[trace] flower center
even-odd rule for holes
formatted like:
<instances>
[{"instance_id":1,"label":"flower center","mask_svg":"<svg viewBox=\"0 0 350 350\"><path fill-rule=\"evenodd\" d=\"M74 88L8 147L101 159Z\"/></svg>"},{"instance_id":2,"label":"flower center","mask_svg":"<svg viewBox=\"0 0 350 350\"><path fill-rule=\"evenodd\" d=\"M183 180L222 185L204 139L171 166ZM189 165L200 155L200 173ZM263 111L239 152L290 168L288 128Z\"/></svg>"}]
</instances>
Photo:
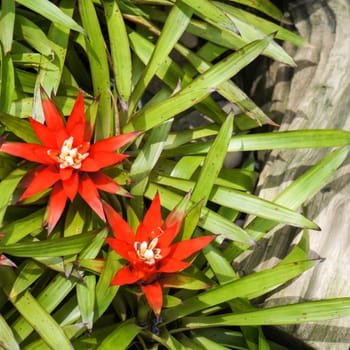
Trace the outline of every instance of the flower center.
<instances>
[{"instance_id":1,"label":"flower center","mask_svg":"<svg viewBox=\"0 0 350 350\"><path fill-rule=\"evenodd\" d=\"M158 260L162 258L161 254L161 250L160 248L156 248L158 242L158 238L157 237L148 243L145 241L141 242L137 242L137 240L134 244L134 247L136 251L139 258L144 262L149 265L151 265L155 264L156 260Z\"/></svg>"},{"instance_id":2,"label":"flower center","mask_svg":"<svg viewBox=\"0 0 350 350\"><path fill-rule=\"evenodd\" d=\"M71 167L75 169L79 169L82 165L82 161L88 157L89 153L88 152L84 153L83 154L79 152L79 148L83 146L79 146L74 148L72 147L74 139L72 136L70 137L64 141L62 146L61 151L58 155L53 155L53 156L60 164L60 168L64 168ZM47 153L51 156L52 156L51 151L50 149Z\"/></svg>"}]
</instances>

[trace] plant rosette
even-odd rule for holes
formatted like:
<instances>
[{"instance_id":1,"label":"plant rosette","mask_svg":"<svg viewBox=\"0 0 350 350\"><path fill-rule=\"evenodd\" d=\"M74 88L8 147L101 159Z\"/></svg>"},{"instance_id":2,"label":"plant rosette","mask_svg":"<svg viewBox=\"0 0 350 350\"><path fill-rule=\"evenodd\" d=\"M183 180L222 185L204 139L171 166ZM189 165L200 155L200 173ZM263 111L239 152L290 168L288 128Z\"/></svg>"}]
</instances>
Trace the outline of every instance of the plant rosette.
<instances>
[{"instance_id":1,"label":"plant rosette","mask_svg":"<svg viewBox=\"0 0 350 350\"><path fill-rule=\"evenodd\" d=\"M81 91L78 95L70 115L66 123L53 102L41 88L42 107L45 119L45 125L31 118L28 119L40 143L30 143L8 142L1 145L0 151L40 164L27 172L22 182L27 187L19 200L23 200L50 188L52 188L48 205L48 233L51 233L61 216L65 207L67 199L74 200L78 193L83 199L104 222L105 216L101 199L98 190L111 193L128 194L115 180L103 173L102 169L117 164L129 156L115 151L135 139L139 132L132 132L103 139L93 143L91 141L94 129L85 117L83 96Z\"/></svg>"},{"instance_id":2,"label":"plant rosette","mask_svg":"<svg viewBox=\"0 0 350 350\"><path fill-rule=\"evenodd\" d=\"M163 288L170 287L185 288L192 278L186 275L177 274L192 265L183 260L196 253L209 244L216 236L210 235L172 243L178 234L185 216L185 210L175 207L163 222L161 214L160 197L157 193L144 217L143 221L139 224L135 234L127 222L108 204L104 202L104 209L115 238L106 238L107 243L122 257L127 260L127 264L118 270L110 285L124 285L137 284L144 293L149 305L158 319L163 305ZM209 286L204 283L198 283L199 289Z\"/></svg>"}]
</instances>

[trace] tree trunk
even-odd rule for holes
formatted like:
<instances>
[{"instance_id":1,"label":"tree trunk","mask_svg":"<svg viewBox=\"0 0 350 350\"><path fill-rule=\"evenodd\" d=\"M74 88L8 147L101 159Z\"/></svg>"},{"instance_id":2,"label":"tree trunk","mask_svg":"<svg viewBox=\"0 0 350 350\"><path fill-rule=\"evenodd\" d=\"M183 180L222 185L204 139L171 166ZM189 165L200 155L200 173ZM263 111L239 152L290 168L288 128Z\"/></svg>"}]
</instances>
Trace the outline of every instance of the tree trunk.
<instances>
[{"instance_id":1,"label":"tree trunk","mask_svg":"<svg viewBox=\"0 0 350 350\"><path fill-rule=\"evenodd\" d=\"M289 11L295 25L301 36L308 40L310 46L293 50L293 55L297 65L289 78L290 69L275 63L271 66L265 88L273 87L272 102L267 108L272 116L281 117L281 130L332 128L350 130L349 112L350 108L350 2L346 0L302 0L289 3ZM305 300L350 296L350 163L348 159L323 188L307 202L304 211L307 217L315 221L321 228L320 232L310 231L310 256L320 256L326 260L266 300L266 305L284 304ZM299 176L308 168L322 159L329 149L273 151L269 154L258 185L258 193L262 198L273 199L293 180ZM350 342L350 317L323 322L284 327L284 330L305 341L316 349L327 350L348 350ZM260 242L261 246L250 251L249 256L239 262L244 270L248 272L270 267L287 254L300 235L296 229L287 227L272 233ZM256 93L261 91L256 84Z\"/></svg>"}]
</instances>

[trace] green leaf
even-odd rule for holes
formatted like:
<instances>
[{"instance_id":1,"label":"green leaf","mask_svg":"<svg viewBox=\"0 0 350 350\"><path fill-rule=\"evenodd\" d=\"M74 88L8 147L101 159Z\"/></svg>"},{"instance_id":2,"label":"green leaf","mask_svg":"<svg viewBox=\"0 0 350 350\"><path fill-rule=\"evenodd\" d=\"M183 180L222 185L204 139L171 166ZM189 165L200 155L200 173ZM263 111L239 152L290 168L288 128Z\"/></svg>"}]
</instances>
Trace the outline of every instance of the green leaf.
<instances>
[{"instance_id":1,"label":"green leaf","mask_svg":"<svg viewBox=\"0 0 350 350\"><path fill-rule=\"evenodd\" d=\"M288 41L295 45L300 46L305 46L307 43L305 39L293 32L288 30L273 22L257 16L249 11L245 11L235 6L229 6L223 3L216 3L221 7L229 12L229 13L242 21L254 26L266 34L276 32L276 39Z\"/></svg>"},{"instance_id":2,"label":"green leaf","mask_svg":"<svg viewBox=\"0 0 350 350\"><path fill-rule=\"evenodd\" d=\"M34 0L36 1L28 0L16 0L16 2L26 7L48 19L53 22L59 24L64 27L80 32L84 34L85 33L84 29L71 18L67 15L53 3L45 0Z\"/></svg>"},{"instance_id":3,"label":"green leaf","mask_svg":"<svg viewBox=\"0 0 350 350\"><path fill-rule=\"evenodd\" d=\"M45 270L44 266L34 261L30 260L23 266L18 275L15 281L9 294L9 299L14 299L21 293L27 289L42 275Z\"/></svg>"},{"instance_id":4,"label":"green leaf","mask_svg":"<svg viewBox=\"0 0 350 350\"><path fill-rule=\"evenodd\" d=\"M14 68L12 60L10 53L4 55L0 44L1 60L1 70L0 75L1 87L0 92L1 90L0 99L0 110L4 112L9 112L14 95L15 85Z\"/></svg>"},{"instance_id":5,"label":"green leaf","mask_svg":"<svg viewBox=\"0 0 350 350\"><path fill-rule=\"evenodd\" d=\"M242 38L247 42L263 38L266 34L271 34L277 31L272 29L267 33L265 33L258 29L254 24L250 24L245 18L242 18L236 14L235 10L232 6L225 4L218 3L218 6L224 10L237 28ZM264 50L264 54L268 55L277 60L289 65L295 66L294 60L288 55L284 49L275 42L271 42L268 47Z\"/></svg>"},{"instance_id":6,"label":"green leaf","mask_svg":"<svg viewBox=\"0 0 350 350\"><path fill-rule=\"evenodd\" d=\"M194 338L198 336L204 336L216 342L224 345L229 347L234 345L238 349L248 349L244 338L243 337L241 332L227 328L220 327L214 328L216 327L212 327L208 329L200 329L192 331Z\"/></svg>"},{"instance_id":7,"label":"green leaf","mask_svg":"<svg viewBox=\"0 0 350 350\"><path fill-rule=\"evenodd\" d=\"M3 0L1 4L0 27L0 41L2 48L3 54L6 56L11 50L13 39L14 26L15 18L15 0Z\"/></svg>"},{"instance_id":8,"label":"green leaf","mask_svg":"<svg viewBox=\"0 0 350 350\"><path fill-rule=\"evenodd\" d=\"M192 15L192 11L190 7L186 6L183 1L175 3L170 12L167 18L150 60L142 74L133 92L130 103L130 113L134 110L142 95L151 80L178 40L186 29Z\"/></svg>"},{"instance_id":9,"label":"green leaf","mask_svg":"<svg viewBox=\"0 0 350 350\"><path fill-rule=\"evenodd\" d=\"M87 327L89 331L93 328L95 293L96 277L93 275L87 275L84 277L84 281L77 284L77 297L79 308L81 313L82 321Z\"/></svg>"},{"instance_id":10,"label":"green leaf","mask_svg":"<svg viewBox=\"0 0 350 350\"><path fill-rule=\"evenodd\" d=\"M15 32L16 36L28 43L32 47L36 50L43 55L47 56L51 56L52 52L52 42L47 38L46 34L42 31L40 27L26 17L18 14L16 14L15 21Z\"/></svg>"},{"instance_id":11,"label":"green leaf","mask_svg":"<svg viewBox=\"0 0 350 350\"><path fill-rule=\"evenodd\" d=\"M89 218L91 217L90 212L90 208L84 203L82 199L78 197L73 202L69 203L69 208L66 217L64 231L64 236L67 237L77 235L82 233L84 228L85 223L88 222Z\"/></svg>"},{"instance_id":12,"label":"green leaf","mask_svg":"<svg viewBox=\"0 0 350 350\"><path fill-rule=\"evenodd\" d=\"M28 121L8 114L3 112L0 112L0 120L3 125L10 131L17 136L23 140L28 143L39 143L39 141L33 129Z\"/></svg>"},{"instance_id":13,"label":"green leaf","mask_svg":"<svg viewBox=\"0 0 350 350\"><path fill-rule=\"evenodd\" d=\"M19 344L17 342L11 329L11 328L1 314L0 315L0 327L1 331L0 338L0 346L5 350L20 350Z\"/></svg>"},{"instance_id":14,"label":"green leaf","mask_svg":"<svg viewBox=\"0 0 350 350\"><path fill-rule=\"evenodd\" d=\"M195 184L192 195L192 199L195 203L203 199L204 201L203 205L206 205L206 203L212 190L212 188L217 178L222 167L223 162L226 154L228 145L232 134L233 122L233 118L230 114L222 126L205 159L202 167L200 171L199 176Z\"/></svg>"},{"instance_id":15,"label":"green leaf","mask_svg":"<svg viewBox=\"0 0 350 350\"><path fill-rule=\"evenodd\" d=\"M80 252L91 240L94 236L94 234L82 234L71 237L65 238L58 238L53 240L49 240L32 242L17 243L12 245L0 245L0 251L10 255L21 257L38 257L61 256L76 254Z\"/></svg>"},{"instance_id":16,"label":"green leaf","mask_svg":"<svg viewBox=\"0 0 350 350\"><path fill-rule=\"evenodd\" d=\"M118 5L118 1L114 0L107 0L103 2L108 32L108 37L110 42L111 54L115 79L116 84L115 84L121 98L121 102L124 109L128 109L128 103L131 92L132 74L132 68L131 66L132 62L128 38L126 28L123 17Z\"/></svg>"},{"instance_id":17,"label":"green leaf","mask_svg":"<svg viewBox=\"0 0 350 350\"><path fill-rule=\"evenodd\" d=\"M41 232L43 228L42 225L45 211L45 207L44 209L40 209L25 217L11 220L4 226L1 228L1 232L5 234L5 236L2 240L4 244L8 245L13 244L30 234L33 236L37 233Z\"/></svg>"},{"instance_id":18,"label":"green leaf","mask_svg":"<svg viewBox=\"0 0 350 350\"><path fill-rule=\"evenodd\" d=\"M182 305L178 306L176 309L164 310L162 314L165 323L173 321L187 315L231 300L237 298L245 298L252 299L264 294L274 289L284 283L294 278L315 265L318 261L307 260L296 262L289 264L282 264L267 270L251 274L234 281L209 290L184 300Z\"/></svg>"},{"instance_id":19,"label":"green leaf","mask_svg":"<svg viewBox=\"0 0 350 350\"><path fill-rule=\"evenodd\" d=\"M121 323L117 325L114 331L113 331L105 338L97 349L100 350L108 350L112 348L116 350L122 350L126 349L135 337L139 334L142 329L136 324L135 319L132 318L128 320Z\"/></svg>"},{"instance_id":20,"label":"green leaf","mask_svg":"<svg viewBox=\"0 0 350 350\"><path fill-rule=\"evenodd\" d=\"M16 302L15 305L16 308L22 315L26 320L38 333L42 338L50 347L54 349L71 350L72 346L69 340L64 333L62 329L51 316L39 303L29 292L24 292L24 294L20 297L21 303Z\"/></svg>"},{"instance_id":21,"label":"green leaf","mask_svg":"<svg viewBox=\"0 0 350 350\"><path fill-rule=\"evenodd\" d=\"M189 108L202 100L210 94L213 89L225 81L229 79L258 56L270 41L270 36L268 38L249 44L240 50L216 64L211 68L173 96L162 102L156 105L146 109L142 109L140 112L136 113L130 123L126 125L124 131L143 130L147 130L161 123L175 115Z\"/></svg>"},{"instance_id":22,"label":"green leaf","mask_svg":"<svg viewBox=\"0 0 350 350\"><path fill-rule=\"evenodd\" d=\"M12 171L9 175L0 182L0 191L1 195L0 198L0 226L2 226L5 214L7 210L9 203L18 184L19 183L26 172L26 171L20 168L16 168L16 169Z\"/></svg>"},{"instance_id":23,"label":"green leaf","mask_svg":"<svg viewBox=\"0 0 350 350\"><path fill-rule=\"evenodd\" d=\"M95 139L98 140L111 136L113 128L113 117L111 105L110 86L110 77L108 61L106 52L104 39L97 15L94 5L92 0L78 0L79 7L79 11L83 25L87 33L87 37L84 37L86 46L86 51L90 66L94 95L99 97L98 114L99 116L96 120L95 135Z\"/></svg>"},{"instance_id":24,"label":"green leaf","mask_svg":"<svg viewBox=\"0 0 350 350\"><path fill-rule=\"evenodd\" d=\"M112 302L120 286L111 286L110 284L115 274L122 266L119 258L116 253L112 250L110 250L107 256L104 270L100 277L96 286L95 314L95 320L99 319L104 313Z\"/></svg>"},{"instance_id":25,"label":"green leaf","mask_svg":"<svg viewBox=\"0 0 350 350\"><path fill-rule=\"evenodd\" d=\"M130 174L132 178L136 183L132 188L131 194L138 196L143 194L147 185L148 181L148 177L150 173L156 164L162 152L165 141L172 125L171 121L167 121L169 122L164 123L158 127L151 130L150 135L149 135L145 144L140 150L139 148L138 154L133 163L131 167Z\"/></svg>"},{"instance_id":26,"label":"green leaf","mask_svg":"<svg viewBox=\"0 0 350 350\"><path fill-rule=\"evenodd\" d=\"M343 146L350 143L350 132L344 130L328 129L315 129L311 130L298 130L256 134L240 135L233 136L230 142L228 149L229 152L244 151L255 151L261 150L284 149L312 148L325 147L335 147ZM171 147L168 140L166 147L168 151L165 152L166 156L170 156L204 154L208 152L211 145L212 141L186 145L170 150Z\"/></svg>"},{"instance_id":27,"label":"green leaf","mask_svg":"<svg viewBox=\"0 0 350 350\"><path fill-rule=\"evenodd\" d=\"M350 150L350 145L349 145L330 153L314 166L297 179L275 198L274 202L289 208L294 209L298 208L301 204L313 195L326 181L345 160ZM272 229L275 225L273 222L259 218L255 218L246 228L256 239L260 239L266 232Z\"/></svg>"},{"instance_id":28,"label":"green leaf","mask_svg":"<svg viewBox=\"0 0 350 350\"><path fill-rule=\"evenodd\" d=\"M216 187L213 191L209 199L215 203L253 215L276 221L276 222L285 223L296 226L309 228L318 229L318 226L310 220L288 208L250 194L234 190L221 187Z\"/></svg>"},{"instance_id":29,"label":"green leaf","mask_svg":"<svg viewBox=\"0 0 350 350\"><path fill-rule=\"evenodd\" d=\"M47 313L51 313L67 296L76 283L70 279L66 279L63 275L57 275L42 291L35 299L34 299L27 290L23 296L22 294L14 300L12 300L15 308L19 310L23 317L18 317L12 324L12 328L16 335L17 340L20 342L27 338L36 327L35 319L36 315L34 314L28 315L30 316L30 320L26 318L27 306L27 299L24 295L30 295L28 298L35 300ZM7 280L7 285L12 284ZM1 275L5 278L7 276ZM33 322L29 321L33 319ZM50 337L49 333L47 336ZM20 311L23 310L23 313Z\"/></svg>"},{"instance_id":30,"label":"green leaf","mask_svg":"<svg viewBox=\"0 0 350 350\"><path fill-rule=\"evenodd\" d=\"M230 1L238 3L258 10L275 19L279 21L283 19L283 14L280 9L269 0L230 0Z\"/></svg>"},{"instance_id":31,"label":"green leaf","mask_svg":"<svg viewBox=\"0 0 350 350\"><path fill-rule=\"evenodd\" d=\"M156 75L169 87L171 91L176 91L179 83L179 79L182 79L182 85L185 86L191 81L195 73L190 75L187 71L181 69L170 57L166 57L161 63L157 70ZM130 43L133 50L143 63L147 65L154 50L154 45L135 31L134 31L129 34ZM226 114L209 96L195 106L200 112L209 116L215 121L221 122L225 120ZM179 51L179 53L184 55L189 61L189 57L196 56L182 45L178 43L175 45L175 49ZM153 99L147 103L147 109L154 101ZM168 97L170 94L170 90L167 95ZM184 48L181 52L180 48ZM184 49L187 53L183 53Z\"/></svg>"},{"instance_id":32,"label":"green leaf","mask_svg":"<svg viewBox=\"0 0 350 350\"><path fill-rule=\"evenodd\" d=\"M198 279L193 276L187 275L183 273L172 273L167 275L162 279L162 283L163 287L168 288L180 288L192 290L205 289L209 287L207 283L202 281Z\"/></svg>"},{"instance_id":33,"label":"green leaf","mask_svg":"<svg viewBox=\"0 0 350 350\"><path fill-rule=\"evenodd\" d=\"M40 92L41 87L50 94L52 92L56 95L62 76L70 33L69 27L67 27L57 22L53 22L50 27L48 34L48 38L52 43L51 47L52 51L52 57L49 58L44 56L41 57L40 65L35 86L34 95L33 114L37 120L44 121L44 118L41 105ZM62 0L60 3L60 8L56 8L69 18L73 15L75 5L75 1L67 0Z\"/></svg>"},{"instance_id":34,"label":"green leaf","mask_svg":"<svg viewBox=\"0 0 350 350\"><path fill-rule=\"evenodd\" d=\"M233 209L260 217L273 220L277 222L290 224L296 226L318 229L317 225L302 215L287 207L258 197L253 195L232 189L219 186L215 186L210 193L209 200L224 207ZM168 187L172 187L186 192L190 191L195 186L196 182L192 180L192 181L175 178L167 176L158 176L151 179L156 183ZM216 177L215 182L220 182ZM198 192L202 194L204 192Z\"/></svg>"},{"instance_id":35,"label":"green leaf","mask_svg":"<svg viewBox=\"0 0 350 350\"><path fill-rule=\"evenodd\" d=\"M181 0L193 9L196 15L200 18L207 21L221 29L224 29L230 32L234 32L236 28L235 28L234 24L226 14L226 13L216 6L211 2L207 0Z\"/></svg>"},{"instance_id":36,"label":"green leaf","mask_svg":"<svg viewBox=\"0 0 350 350\"><path fill-rule=\"evenodd\" d=\"M340 298L336 299L327 299L319 301L313 301L267 308L255 311L235 314L189 318L184 318L181 322L181 327L190 328L199 328L215 326L219 326L269 325L296 324L310 322L315 322L348 316L350 315L350 298Z\"/></svg>"}]
</instances>

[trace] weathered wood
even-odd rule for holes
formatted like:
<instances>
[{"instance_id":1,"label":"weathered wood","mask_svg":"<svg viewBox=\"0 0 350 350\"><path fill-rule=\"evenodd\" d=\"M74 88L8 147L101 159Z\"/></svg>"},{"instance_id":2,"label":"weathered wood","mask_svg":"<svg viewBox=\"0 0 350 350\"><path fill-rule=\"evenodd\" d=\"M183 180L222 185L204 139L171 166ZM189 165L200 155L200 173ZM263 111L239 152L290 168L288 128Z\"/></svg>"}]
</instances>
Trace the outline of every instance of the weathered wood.
<instances>
[{"instance_id":1,"label":"weathered wood","mask_svg":"<svg viewBox=\"0 0 350 350\"><path fill-rule=\"evenodd\" d=\"M291 130L305 128L334 128L350 130L350 2L346 0L315 1L311 0L289 1L289 9L294 22L301 35L309 41L310 47L297 49L293 54L297 65L291 79L285 79L286 67L274 64L271 68L267 87L273 86L272 102L268 108L272 114L282 117L280 130ZM267 299L266 304L284 304L304 300L350 296L350 158L332 178L325 187L306 203L305 213L321 227L321 232L311 231L310 236L311 255L325 258L324 262L314 269L306 273L282 290ZM276 151L270 153L261 175L258 187L259 196L272 200L294 179L322 158L329 150L314 149L310 150ZM282 328L297 337L306 341L316 349L327 350L348 350L350 342L350 317L331 321ZM288 227L274 232L260 242L260 248L254 248L244 260L239 262L243 270L249 271L262 269L273 265L290 250L292 245L298 238L298 230Z\"/></svg>"}]
</instances>

